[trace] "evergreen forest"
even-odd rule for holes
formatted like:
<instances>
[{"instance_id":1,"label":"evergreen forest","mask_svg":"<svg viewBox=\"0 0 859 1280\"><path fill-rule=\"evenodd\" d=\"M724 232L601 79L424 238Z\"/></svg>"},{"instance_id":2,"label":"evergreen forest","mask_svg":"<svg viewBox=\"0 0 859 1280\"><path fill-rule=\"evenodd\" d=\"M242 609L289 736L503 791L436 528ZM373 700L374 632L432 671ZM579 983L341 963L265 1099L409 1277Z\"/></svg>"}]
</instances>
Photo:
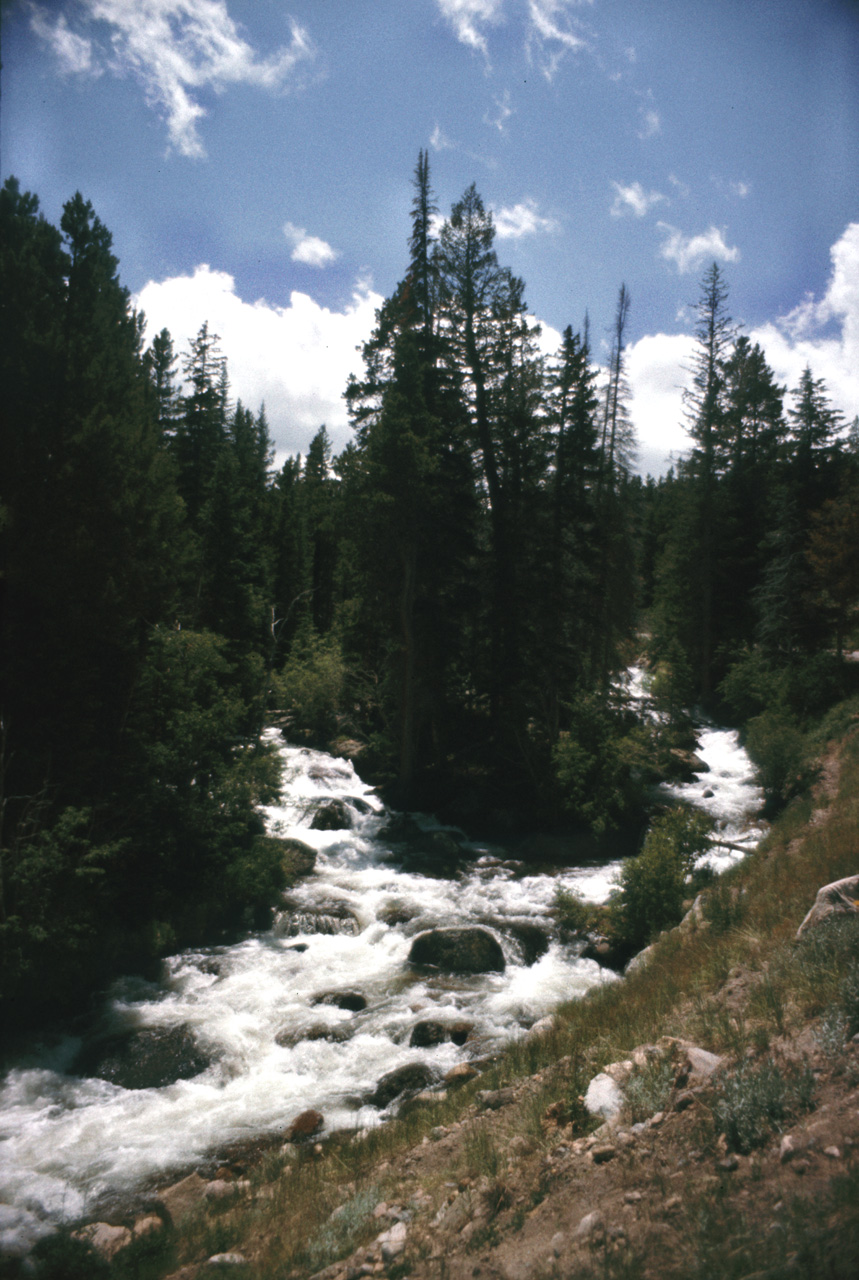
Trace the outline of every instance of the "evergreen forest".
<instances>
[{"instance_id":1,"label":"evergreen forest","mask_svg":"<svg viewBox=\"0 0 859 1280\"><path fill-rule=\"evenodd\" d=\"M664 478L638 477L624 367L631 292L620 283L605 366L598 363L588 322L567 327L554 357L543 356L522 281L497 259L493 218L472 184L441 221L424 152L416 165L402 280L381 307L362 353L362 374L343 388L354 434L336 457L325 428L277 470L264 409L234 400L219 338L206 323L183 353L165 329L146 346L144 317L133 310L106 227L80 193L67 202L57 228L11 177L0 192L0 362L0 1010L13 1023L75 1008L110 975L150 966L176 947L263 925L287 873L279 841L266 837L258 808L278 794L278 759L264 730L274 724L291 740L348 754L394 807L433 811L473 834L549 830L639 842L646 824L648 784L671 773L694 743L687 711L694 705L741 727L774 808L795 788L803 725L852 687L859 601L859 421L848 424L810 368L794 388L779 386L762 350L731 322L727 281L715 263L701 279L685 410L691 450ZM662 719L642 725L617 677L633 661L645 662Z\"/></svg>"}]
</instances>

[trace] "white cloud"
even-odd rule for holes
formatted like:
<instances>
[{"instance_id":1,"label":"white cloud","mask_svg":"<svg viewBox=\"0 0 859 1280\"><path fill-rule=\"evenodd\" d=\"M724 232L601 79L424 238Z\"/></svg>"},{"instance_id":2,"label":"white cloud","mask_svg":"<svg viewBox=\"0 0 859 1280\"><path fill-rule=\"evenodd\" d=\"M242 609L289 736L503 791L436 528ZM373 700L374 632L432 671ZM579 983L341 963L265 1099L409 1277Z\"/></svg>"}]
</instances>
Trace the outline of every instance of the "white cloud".
<instances>
[{"instance_id":1,"label":"white cloud","mask_svg":"<svg viewBox=\"0 0 859 1280\"><path fill-rule=\"evenodd\" d=\"M790 389L795 388L806 365L810 366L815 377L824 379L833 406L843 411L850 421L859 411L859 222L852 222L831 250L832 270L825 294L818 302L811 295L785 316L761 326L751 332L751 339L760 343L778 380Z\"/></svg>"},{"instance_id":2,"label":"white cloud","mask_svg":"<svg viewBox=\"0 0 859 1280\"><path fill-rule=\"evenodd\" d=\"M539 214L536 202L530 198L510 208L504 207L495 213L494 220L497 237L501 239L518 239L524 236L540 233L556 232L559 228L557 221Z\"/></svg>"},{"instance_id":3,"label":"white cloud","mask_svg":"<svg viewBox=\"0 0 859 1280\"><path fill-rule=\"evenodd\" d=\"M630 414L636 433L638 449L637 469L642 474L662 475L668 469L672 454L675 458L689 449L690 441L683 424L683 389L688 383L687 369L695 344L694 336L685 334L671 335L660 333L645 336L625 349L626 376L631 390Z\"/></svg>"},{"instance_id":4,"label":"white cloud","mask_svg":"<svg viewBox=\"0 0 859 1280\"><path fill-rule=\"evenodd\" d=\"M737 197L742 199L747 197L750 194L751 188L750 184L742 181L734 181L730 183L730 189Z\"/></svg>"},{"instance_id":5,"label":"white cloud","mask_svg":"<svg viewBox=\"0 0 859 1280\"><path fill-rule=\"evenodd\" d=\"M644 216L653 206L667 199L663 194L656 192L646 192L638 181L626 186L614 181L612 185L617 193L611 209L612 216L619 217L629 212L640 218Z\"/></svg>"},{"instance_id":6,"label":"white cloud","mask_svg":"<svg viewBox=\"0 0 859 1280\"><path fill-rule=\"evenodd\" d=\"M33 4L31 8L31 28L37 36L47 43L56 57L63 73L99 75L101 70L94 64L92 41L69 30L65 15L61 14L52 20L45 10Z\"/></svg>"},{"instance_id":7,"label":"white cloud","mask_svg":"<svg viewBox=\"0 0 859 1280\"><path fill-rule=\"evenodd\" d=\"M430 144L434 150L438 152L450 149L455 149L455 144L447 138L438 124L436 124L430 138Z\"/></svg>"},{"instance_id":8,"label":"white cloud","mask_svg":"<svg viewBox=\"0 0 859 1280\"><path fill-rule=\"evenodd\" d=\"M640 139L645 139L655 136L661 131L661 119L658 112L652 107L648 108L640 107L641 125L638 135Z\"/></svg>"},{"instance_id":9,"label":"white cloud","mask_svg":"<svg viewBox=\"0 0 859 1280\"><path fill-rule=\"evenodd\" d=\"M577 52L587 47L586 39L571 28L575 21L569 14L572 0L528 0L529 33L527 45L530 57L537 51L541 62L541 70L548 81L553 79L563 58L570 52Z\"/></svg>"},{"instance_id":10,"label":"white cloud","mask_svg":"<svg viewBox=\"0 0 859 1280\"><path fill-rule=\"evenodd\" d=\"M205 320L220 339L220 347L227 359L232 396L256 411L264 401L274 444L279 453L305 452L315 431L325 422L336 448L341 448L351 436L343 396L349 374L361 372L361 359L357 347L370 336L382 297L359 282L348 305L336 312L320 305L306 293L292 292L287 307L278 307L262 299L250 304L237 296L233 276L200 264L192 275L148 282L134 302L147 316L147 341L164 327L170 330L177 354L182 358Z\"/></svg>"},{"instance_id":11,"label":"white cloud","mask_svg":"<svg viewBox=\"0 0 859 1280\"><path fill-rule=\"evenodd\" d=\"M286 222L283 228L284 234L293 247L290 260L317 267L323 267L334 261L339 255L327 242L318 237L310 235L302 228L296 226L290 222Z\"/></svg>"},{"instance_id":12,"label":"white cloud","mask_svg":"<svg viewBox=\"0 0 859 1280\"><path fill-rule=\"evenodd\" d=\"M514 112L510 104L510 94L508 89L500 98L496 97L494 101L496 110L494 115L487 111L483 118L485 123L498 129L501 134L505 133L506 122Z\"/></svg>"},{"instance_id":13,"label":"white cloud","mask_svg":"<svg viewBox=\"0 0 859 1280\"><path fill-rule=\"evenodd\" d=\"M488 57L488 49L483 27L500 22L504 0L436 0L443 16L451 25L458 40L468 46Z\"/></svg>"},{"instance_id":14,"label":"white cloud","mask_svg":"<svg viewBox=\"0 0 859 1280\"><path fill-rule=\"evenodd\" d=\"M88 23L103 23L107 27L111 52L101 57L117 76L132 72L142 84L148 103L165 114L171 144L184 156L200 158L206 154L196 126L206 113L194 94L207 87L219 92L230 84L245 83L272 91L284 89L296 75L298 67L313 57L314 50L307 32L293 21L290 42L267 58L259 59L229 15L226 0L80 0ZM33 27L61 58L85 58L84 46L88 46L90 61L95 56L92 42L69 31L64 15L52 19L43 8L35 8Z\"/></svg>"},{"instance_id":15,"label":"white cloud","mask_svg":"<svg viewBox=\"0 0 859 1280\"><path fill-rule=\"evenodd\" d=\"M711 225L706 232L691 237L685 236L677 229L664 222L658 222L659 230L667 232L667 236L660 250L660 256L675 264L679 273L684 274L699 267L707 260L720 260L728 262L737 262L741 256L738 248L729 246L725 243L724 232Z\"/></svg>"}]
</instances>

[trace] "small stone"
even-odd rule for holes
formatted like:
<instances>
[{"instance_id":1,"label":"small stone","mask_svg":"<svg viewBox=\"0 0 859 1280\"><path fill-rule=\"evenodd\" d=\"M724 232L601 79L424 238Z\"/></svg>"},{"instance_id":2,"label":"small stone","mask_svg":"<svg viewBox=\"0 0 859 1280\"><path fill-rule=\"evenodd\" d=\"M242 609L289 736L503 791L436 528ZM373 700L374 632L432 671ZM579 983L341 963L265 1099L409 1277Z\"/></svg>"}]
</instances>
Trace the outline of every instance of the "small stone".
<instances>
[{"instance_id":1,"label":"small stone","mask_svg":"<svg viewBox=\"0 0 859 1280\"><path fill-rule=\"evenodd\" d=\"M794 1173L798 1176L804 1176L810 1167L810 1162L805 1159L800 1159L793 1162L792 1166Z\"/></svg>"},{"instance_id":2,"label":"small stone","mask_svg":"<svg viewBox=\"0 0 859 1280\"><path fill-rule=\"evenodd\" d=\"M381 1249L382 1257L386 1262L390 1262L404 1252L407 1238L407 1227L405 1222L397 1222L394 1226L377 1237L377 1243Z\"/></svg>"},{"instance_id":3,"label":"small stone","mask_svg":"<svg viewBox=\"0 0 859 1280\"><path fill-rule=\"evenodd\" d=\"M222 1201L234 1198L237 1193L237 1183L218 1179L207 1183L202 1194L206 1200L213 1201Z\"/></svg>"},{"instance_id":4,"label":"small stone","mask_svg":"<svg viewBox=\"0 0 859 1280\"><path fill-rule=\"evenodd\" d=\"M682 1112L695 1103L696 1099L694 1094L689 1090L683 1090L675 1096L674 1105L674 1110L678 1112Z\"/></svg>"},{"instance_id":5,"label":"small stone","mask_svg":"<svg viewBox=\"0 0 859 1280\"><path fill-rule=\"evenodd\" d=\"M675 1195L667 1199L663 1205L663 1209L665 1213L671 1214L679 1212L682 1204L682 1197L678 1194Z\"/></svg>"},{"instance_id":6,"label":"small stone","mask_svg":"<svg viewBox=\"0 0 859 1280\"><path fill-rule=\"evenodd\" d=\"M659 1127L664 1122L664 1114L662 1111L658 1111L650 1117L649 1124L651 1128Z\"/></svg>"},{"instance_id":7,"label":"small stone","mask_svg":"<svg viewBox=\"0 0 859 1280\"><path fill-rule=\"evenodd\" d=\"M795 1141L790 1134L786 1134L782 1137L779 1149L779 1161L784 1164L793 1159L797 1149Z\"/></svg>"},{"instance_id":8,"label":"small stone","mask_svg":"<svg viewBox=\"0 0 859 1280\"><path fill-rule=\"evenodd\" d=\"M577 1238L586 1238L604 1232L604 1221L600 1212L596 1210L582 1217L576 1229L575 1234Z\"/></svg>"},{"instance_id":9,"label":"small stone","mask_svg":"<svg viewBox=\"0 0 859 1280\"><path fill-rule=\"evenodd\" d=\"M385 1202L381 1202L375 1206L372 1217L373 1216L376 1220L386 1215L388 1211L388 1204Z\"/></svg>"},{"instance_id":10,"label":"small stone","mask_svg":"<svg viewBox=\"0 0 859 1280\"><path fill-rule=\"evenodd\" d=\"M247 1265L247 1260L240 1252L225 1252L210 1256L208 1263L209 1267L234 1266L243 1266Z\"/></svg>"},{"instance_id":11,"label":"small stone","mask_svg":"<svg viewBox=\"0 0 859 1280\"><path fill-rule=\"evenodd\" d=\"M625 1203L630 1204L635 1204L640 1203L643 1197L641 1191L637 1190L633 1190L625 1193L624 1198Z\"/></svg>"},{"instance_id":12,"label":"small stone","mask_svg":"<svg viewBox=\"0 0 859 1280\"><path fill-rule=\"evenodd\" d=\"M167 1212L173 1224L177 1225L198 1203L202 1199L206 1183L195 1171L182 1180L159 1193L158 1201Z\"/></svg>"},{"instance_id":13,"label":"small stone","mask_svg":"<svg viewBox=\"0 0 859 1280\"><path fill-rule=\"evenodd\" d=\"M600 1115L605 1119L611 1119L618 1115L624 1106L624 1096L617 1084L609 1075L603 1072L598 1074L591 1079L584 1097L584 1107L590 1114Z\"/></svg>"},{"instance_id":14,"label":"small stone","mask_svg":"<svg viewBox=\"0 0 859 1280\"><path fill-rule=\"evenodd\" d=\"M555 1258L560 1257L567 1243L567 1238L565 1233L559 1231L554 1234L550 1242L550 1247Z\"/></svg>"},{"instance_id":15,"label":"small stone","mask_svg":"<svg viewBox=\"0 0 859 1280\"><path fill-rule=\"evenodd\" d=\"M464 1084L477 1077L479 1073L470 1063L460 1063L449 1070L443 1077L444 1082L452 1087L456 1087Z\"/></svg>"},{"instance_id":16,"label":"small stone","mask_svg":"<svg viewBox=\"0 0 859 1280\"><path fill-rule=\"evenodd\" d=\"M507 1087L491 1091L485 1090L479 1091L477 1097L482 1107L492 1110L497 1110L515 1100L516 1096L515 1088Z\"/></svg>"},{"instance_id":17,"label":"small stone","mask_svg":"<svg viewBox=\"0 0 859 1280\"><path fill-rule=\"evenodd\" d=\"M824 1149L824 1154L831 1159L837 1160L841 1158L841 1151L838 1147L833 1145L834 1146L829 1146Z\"/></svg>"},{"instance_id":18,"label":"small stone","mask_svg":"<svg viewBox=\"0 0 859 1280\"><path fill-rule=\"evenodd\" d=\"M725 1172L733 1172L737 1170L739 1166L739 1161L736 1155L730 1154L717 1162L717 1168Z\"/></svg>"},{"instance_id":19,"label":"small stone","mask_svg":"<svg viewBox=\"0 0 859 1280\"><path fill-rule=\"evenodd\" d=\"M591 1152L591 1156L594 1163L599 1165L606 1163L615 1157L617 1150L616 1146L609 1144L594 1147Z\"/></svg>"}]
</instances>

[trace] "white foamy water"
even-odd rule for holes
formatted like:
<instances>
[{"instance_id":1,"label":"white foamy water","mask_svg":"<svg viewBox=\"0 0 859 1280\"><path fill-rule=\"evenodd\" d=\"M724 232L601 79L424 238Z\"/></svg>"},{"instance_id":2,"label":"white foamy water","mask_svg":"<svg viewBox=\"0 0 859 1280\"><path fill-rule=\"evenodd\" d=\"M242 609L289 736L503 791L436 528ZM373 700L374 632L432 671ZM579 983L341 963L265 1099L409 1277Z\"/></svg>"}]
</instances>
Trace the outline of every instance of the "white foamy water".
<instances>
[{"instance_id":1,"label":"white foamy water","mask_svg":"<svg viewBox=\"0 0 859 1280\"><path fill-rule=\"evenodd\" d=\"M47 1223L74 1219L94 1210L100 1198L164 1179L231 1141L282 1131L297 1113L311 1106L323 1112L328 1130L377 1124L382 1113L366 1101L383 1074L421 1060L440 1077L458 1062L497 1049L556 1006L615 976L552 937L551 902L559 885L595 902L607 899L619 864L536 874L483 846L469 846L474 857L449 879L398 866L382 832L389 815L349 762L310 750L282 746L285 801L266 812L270 832L311 844L317 852L316 871L293 889L270 931L229 946L186 951L167 960L161 983L118 982L108 1001L107 1015L117 1027L153 1030L186 1029L213 1062L200 1075L159 1088L133 1089L73 1074L77 1043L68 1040L35 1064L13 1068L0 1083L0 1252L24 1252ZM690 786L671 789L714 813L731 843L751 842L755 832L744 830L745 815L760 802L747 759L730 732L705 729L699 751L711 770ZM407 958L414 936L434 926L480 924L495 934L505 952L506 970L500 974L453 976L412 969ZM471 1025L469 1042L415 1049L408 1040L420 1020ZM318 804L340 800L349 807L351 829L320 832L309 827ZM547 948L536 960L524 954L516 929L526 925L544 930ZM359 992L367 1006L355 1012L318 999ZM429 834L440 829L424 817L417 822Z\"/></svg>"}]
</instances>

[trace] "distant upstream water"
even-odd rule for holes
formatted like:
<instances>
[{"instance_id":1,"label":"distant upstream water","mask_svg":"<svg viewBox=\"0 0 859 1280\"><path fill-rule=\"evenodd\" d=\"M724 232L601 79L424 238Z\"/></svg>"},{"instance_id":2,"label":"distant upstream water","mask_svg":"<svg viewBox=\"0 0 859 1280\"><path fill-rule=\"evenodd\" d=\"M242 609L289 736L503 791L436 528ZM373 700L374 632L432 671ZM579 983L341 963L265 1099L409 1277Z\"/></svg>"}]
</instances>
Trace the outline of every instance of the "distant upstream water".
<instances>
[{"instance_id":1,"label":"distant upstream water","mask_svg":"<svg viewBox=\"0 0 859 1280\"><path fill-rule=\"evenodd\" d=\"M155 1088L131 1088L74 1072L86 1045L70 1035L15 1066L0 1083L0 1253L22 1253L53 1223L81 1218L105 1201L175 1173L229 1142L282 1131L296 1113L313 1106L324 1114L327 1131L378 1124L386 1112L366 1101L382 1075L419 1060L439 1078L457 1063L492 1052L519 1035L557 1004L617 977L557 938L548 911L559 886L599 903L610 894L620 863L534 872L496 846L464 842L464 859L446 877L426 873L383 835L391 816L347 760L283 744L284 801L266 811L270 833L300 839L317 850L316 870L290 892L271 929L232 945L185 951L166 960L161 982L121 979L106 996L101 1028L182 1033L207 1064L197 1075ZM728 843L752 849L762 833L754 820L763 800L750 763L733 732L702 724L698 752L710 769L688 784L662 788L709 811ZM480 925L492 930L505 953L505 972L459 977L413 970L406 960L414 936L435 926ZM312 830L310 824L319 804L335 799L345 804L351 827L334 831ZM428 1021L469 1032L427 1048L410 1044L416 1023ZM719 870L743 855L735 849L707 855ZM425 836L444 830L431 818L414 816Z\"/></svg>"}]
</instances>

